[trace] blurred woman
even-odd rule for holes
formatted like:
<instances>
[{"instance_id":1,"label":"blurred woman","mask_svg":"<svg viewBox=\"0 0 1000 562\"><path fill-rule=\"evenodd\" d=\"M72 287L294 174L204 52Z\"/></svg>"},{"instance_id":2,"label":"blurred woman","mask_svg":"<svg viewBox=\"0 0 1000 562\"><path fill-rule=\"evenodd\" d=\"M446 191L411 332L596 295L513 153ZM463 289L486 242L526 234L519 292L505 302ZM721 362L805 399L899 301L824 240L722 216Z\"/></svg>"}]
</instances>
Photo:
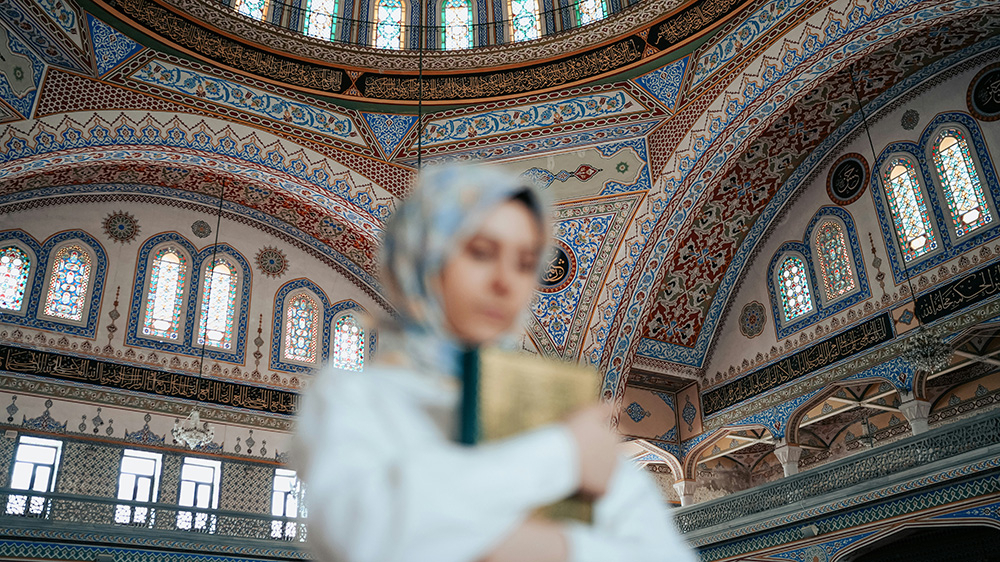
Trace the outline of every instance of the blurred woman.
<instances>
[{"instance_id":1,"label":"blurred woman","mask_svg":"<svg viewBox=\"0 0 1000 562\"><path fill-rule=\"evenodd\" d=\"M534 562L694 561L693 554L675 532L660 494L650 477L615 454L621 439L609 429L610 405L587 407L562 422L499 441L476 443L474 399L462 383L477 349L517 330L537 284L541 260L549 242L548 212L535 188L514 177L482 167L448 167L422 177L417 190L401 204L386 226L382 250L382 281L399 313L399 325L380 331L380 360L360 373L329 369L319 375L303 397L292 459L306 484L309 513L309 542L319 560L354 562ZM592 524L551 520L532 515L537 509L579 493L595 500Z\"/></svg>"}]
</instances>

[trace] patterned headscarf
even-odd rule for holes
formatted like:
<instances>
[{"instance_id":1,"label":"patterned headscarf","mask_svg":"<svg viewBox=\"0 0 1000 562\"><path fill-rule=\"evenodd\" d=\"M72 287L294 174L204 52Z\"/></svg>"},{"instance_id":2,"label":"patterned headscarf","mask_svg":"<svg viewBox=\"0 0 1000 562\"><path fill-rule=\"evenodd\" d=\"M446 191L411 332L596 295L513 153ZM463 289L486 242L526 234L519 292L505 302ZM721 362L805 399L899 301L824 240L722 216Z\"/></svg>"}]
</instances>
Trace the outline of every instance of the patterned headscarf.
<instances>
[{"instance_id":1,"label":"patterned headscarf","mask_svg":"<svg viewBox=\"0 0 1000 562\"><path fill-rule=\"evenodd\" d=\"M461 347L447 329L441 297L434 288L443 267L450 256L475 232L477 227L490 212L519 194L525 193L542 229L543 243L549 239L548 206L533 182L483 165L449 165L422 172L417 188L394 212L385 228L381 250L382 282L400 315L406 352L420 367L457 372L455 361Z\"/></svg>"}]
</instances>

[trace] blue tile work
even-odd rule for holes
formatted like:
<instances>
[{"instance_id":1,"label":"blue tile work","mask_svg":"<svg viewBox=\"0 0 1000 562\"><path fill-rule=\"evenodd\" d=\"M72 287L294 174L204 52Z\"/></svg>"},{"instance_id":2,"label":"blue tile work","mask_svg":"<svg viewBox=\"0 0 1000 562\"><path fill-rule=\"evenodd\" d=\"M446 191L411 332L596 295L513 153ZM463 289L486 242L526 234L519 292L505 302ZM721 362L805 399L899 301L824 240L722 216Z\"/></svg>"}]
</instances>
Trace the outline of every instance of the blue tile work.
<instances>
[{"instance_id":1,"label":"blue tile work","mask_svg":"<svg viewBox=\"0 0 1000 562\"><path fill-rule=\"evenodd\" d=\"M16 35L0 25L0 70L0 99L7 103L24 118L31 118L35 103L45 71L46 66L43 60L39 57Z\"/></svg>"},{"instance_id":2,"label":"blue tile work","mask_svg":"<svg viewBox=\"0 0 1000 562\"><path fill-rule=\"evenodd\" d=\"M98 75L103 76L115 68L121 63L142 50L142 46L123 34L88 13L87 19L93 46Z\"/></svg>"},{"instance_id":3,"label":"blue tile work","mask_svg":"<svg viewBox=\"0 0 1000 562\"><path fill-rule=\"evenodd\" d=\"M21 5L15 2L6 1L0 3L0 20L6 22L10 29L17 33L25 43L32 45L36 53L44 59L48 64L58 66L82 73L90 73L90 67L79 60L80 53L72 53L61 43L53 39L36 20L34 16L26 12Z\"/></svg>"},{"instance_id":4,"label":"blue tile work","mask_svg":"<svg viewBox=\"0 0 1000 562\"><path fill-rule=\"evenodd\" d=\"M964 112L950 112L937 115L924 129L917 143L903 142L891 143L884 148L872 169L870 186L893 276L897 284L905 280L907 270L912 276L928 271L951 259L1000 236L1000 221L995 217L991 224L982 227L958 240L954 240L949 227L951 220L946 214L947 206L936 181L933 161L929 159L932 137L941 126L956 125L969 133L967 138L971 143L970 150L982 165L984 194L996 205L1000 203L1000 184L989 151L977 122L974 118ZM880 172L890 157L903 153L909 154L929 194L928 208L932 210L933 225L938 236L939 248L904 267L894 235L892 220L887 208Z\"/></svg>"},{"instance_id":5,"label":"blue tile work","mask_svg":"<svg viewBox=\"0 0 1000 562\"><path fill-rule=\"evenodd\" d=\"M417 116L413 115L373 113L362 112L363 116L373 134L378 140L384 156L388 159L392 157L417 120Z\"/></svg>"},{"instance_id":6,"label":"blue tile work","mask_svg":"<svg viewBox=\"0 0 1000 562\"><path fill-rule=\"evenodd\" d=\"M91 338L95 335L104 288L107 265L107 258L103 246L93 237L81 230L70 230L61 232L51 237L41 246L30 236L19 230L0 232L0 245L6 240L18 240L27 246L37 255L35 268L31 275L30 294L24 295L28 303L23 315L4 313L0 313L0 322L8 323L60 333ZM73 324L52 319L39 317L41 305L44 301L43 289L48 271L48 262L55 250L67 243L79 241L89 248L94 262L88 297L88 306L83 324Z\"/></svg>"},{"instance_id":7,"label":"blue tile work","mask_svg":"<svg viewBox=\"0 0 1000 562\"><path fill-rule=\"evenodd\" d=\"M252 271L246 259L236 250L223 242L215 246L208 246L198 251L192 243L175 231L156 235L148 239L139 250L136 268L136 276L130 306L125 341L129 345L161 350L197 357L201 356L202 346L196 343L196 323L202 288L201 277L213 257L226 257L235 262L238 269L238 291L235 311L236 321L233 328L233 344L231 350L216 349L205 345L205 355L215 360L243 364L246 339L246 329L250 299ZM139 326L149 282L149 269L152 250L165 243L170 243L187 253L190 276L185 289L183 320L183 330L177 341L150 338L143 335Z\"/></svg>"},{"instance_id":8,"label":"blue tile work","mask_svg":"<svg viewBox=\"0 0 1000 562\"><path fill-rule=\"evenodd\" d=\"M674 193L687 179L689 173L724 130L729 141L712 155L704 170L722 170L755 129L755 123L773 113L776 99L789 99L798 95L823 73L849 54L887 40L909 26L900 19L892 19L870 33L851 36L857 29L905 6L901 4L877 5L871 15L860 12L845 25L833 25L823 31L830 36L809 45L805 52L791 54L774 73L765 73L763 83L747 87L744 100L734 101L730 111L709 123L705 136L696 139L693 156L682 158L679 177L666 180L665 193ZM688 347L643 339L637 347L637 355L693 366L701 366L715 334L716 327L745 266L774 218L831 151L861 125L861 113L857 112L821 143L796 169L750 228L728 266L707 314L695 347ZM1000 44L1000 36L990 38L922 68L893 86L867 105L868 114L875 112L935 74ZM614 341L613 349L603 350L604 354L629 354L635 337L641 337L641 324L648 314L641 302L635 302L626 310L618 337ZM972 4L959 7L954 5L931 7L921 11L921 18L929 22L973 8ZM691 180L684 195L685 201L698 199L715 175L707 172ZM647 269L635 274L640 276L635 291L653 291L656 275ZM615 392L622 377L618 367L612 366L605 374L604 390ZM667 221L665 232L676 231L688 217L688 209L661 219ZM672 247L672 241L663 237L655 243L655 256L664 256ZM800 73L799 79L776 84L793 71ZM763 104L751 105L764 92L768 97ZM813 62L811 68L801 68L800 63L807 59ZM912 0L902 0L908 6Z\"/></svg>"},{"instance_id":9,"label":"blue tile work","mask_svg":"<svg viewBox=\"0 0 1000 562\"><path fill-rule=\"evenodd\" d=\"M685 57L681 59L634 79L636 83L652 95L671 111L674 111L689 57Z\"/></svg>"},{"instance_id":10,"label":"blue tile work","mask_svg":"<svg viewBox=\"0 0 1000 562\"><path fill-rule=\"evenodd\" d=\"M605 183L600 195L607 195L632 191L651 189L651 185L648 160L647 142L645 138L637 138L621 142L605 144L596 147L604 157L609 158L620 151L631 148L638 154L642 168L634 183L626 184L610 181Z\"/></svg>"},{"instance_id":11,"label":"blue tile work","mask_svg":"<svg viewBox=\"0 0 1000 562\"><path fill-rule=\"evenodd\" d=\"M633 401L626 409L625 411L632 421L638 423L647 417L651 415L651 413L643 408L639 403Z\"/></svg>"}]
</instances>

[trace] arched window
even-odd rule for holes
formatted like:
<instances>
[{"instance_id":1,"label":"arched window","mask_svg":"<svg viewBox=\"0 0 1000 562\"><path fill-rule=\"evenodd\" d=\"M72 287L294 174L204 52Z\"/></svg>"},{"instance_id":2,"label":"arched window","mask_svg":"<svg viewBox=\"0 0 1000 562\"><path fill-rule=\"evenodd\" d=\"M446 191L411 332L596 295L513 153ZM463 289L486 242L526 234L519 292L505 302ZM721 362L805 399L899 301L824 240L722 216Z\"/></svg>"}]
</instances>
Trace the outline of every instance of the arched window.
<instances>
[{"instance_id":1,"label":"arched window","mask_svg":"<svg viewBox=\"0 0 1000 562\"><path fill-rule=\"evenodd\" d=\"M941 132L933 146L932 153L938 175L958 236L962 236L988 223L992 220L977 170L969 152L968 144L962 132L956 128L950 128Z\"/></svg>"},{"instance_id":2,"label":"arched window","mask_svg":"<svg viewBox=\"0 0 1000 562\"><path fill-rule=\"evenodd\" d=\"M472 29L472 17L471 2L467 0L443 0L443 15L442 44L446 50L466 49L471 47Z\"/></svg>"},{"instance_id":3,"label":"arched window","mask_svg":"<svg viewBox=\"0 0 1000 562\"><path fill-rule=\"evenodd\" d=\"M347 370L361 371L364 363L365 332L358 324L354 317L346 314L338 319L334 328L334 339L333 362L334 367Z\"/></svg>"},{"instance_id":4,"label":"arched window","mask_svg":"<svg viewBox=\"0 0 1000 562\"><path fill-rule=\"evenodd\" d=\"M14 245L0 249L0 309L11 311L20 311L24 301L24 295L30 270L30 260L25 252Z\"/></svg>"},{"instance_id":5,"label":"arched window","mask_svg":"<svg viewBox=\"0 0 1000 562\"><path fill-rule=\"evenodd\" d=\"M886 186L886 193L898 238L903 251L905 261L910 261L919 257L936 248L936 240L930 221L926 204L913 166L908 158L896 158L885 168L884 179Z\"/></svg>"},{"instance_id":6,"label":"arched window","mask_svg":"<svg viewBox=\"0 0 1000 562\"><path fill-rule=\"evenodd\" d=\"M82 320L88 288L91 268L91 257L82 247L74 245L70 245L62 248L54 255L44 309L45 315L76 321Z\"/></svg>"},{"instance_id":7,"label":"arched window","mask_svg":"<svg viewBox=\"0 0 1000 562\"><path fill-rule=\"evenodd\" d=\"M578 25L585 25L604 18L607 16L606 7L604 0L578 0L576 6Z\"/></svg>"},{"instance_id":8,"label":"arched window","mask_svg":"<svg viewBox=\"0 0 1000 562\"><path fill-rule=\"evenodd\" d=\"M304 19L304 34L326 40L332 40L335 29L335 20L338 9L338 4L337 0L307 0L307 7Z\"/></svg>"},{"instance_id":9,"label":"arched window","mask_svg":"<svg viewBox=\"0 0 1000 562\"><path fill-rule=\"evenodd\" d=\"M803 260L796 256L788 256L781 264L778 274L779 289L785 320L791 320L812 311L813 307L807 273Z\"/></svg>"},{"instance_id":10,"label":"arched window","mask_svg":"<svg viewBox=\"0 0 1000 562\"><path fill-rule=\"evenodd\" d=\"M827 301L832 300L844 295L853 290L856 286L850 263L850 256L843 230L839 224L833 221L826 221L820 225L817 231L815 241L820 271Z\"/></svg>"},{"instance_id":11,"label":"arched window","mask_svg":"<svg viewBox=\"0 0 1000 562\"><path fill-rule=\"evenodd\" d=\"M223 259L216 259L208 270L201 299L199 328L197 340L198 345L204 344L228 350L232 348L234 317L237 294L237 271L235 267Z\"/></svg>"},{"instance_id":12,"label":"arched window","mask_svg":"<svg viewBox=\"0 0 1000 562\"><path fill-rule=\"evenodd\" d=\"M267 12L268 4L268 0L236 0L235 8L237 12L253 19L263 21Z\"/></svg>"},{"instance_id":13,"label":"arched window","mask_svg":"<svg viewBox=\"0 0 1000 562\"><path fill-rule=\"evenodd\" d=\"M385 49L401 49L403 37L402 29L403 23L403 6L401 0L379 0L376 8L375 31L375 47Z\"/></svg>"},{"instance_id":14,"label":"arched window","mask_svg":"<svg viewBox=\"0 0 1000 562\"><path fill-rule=\"evenodd\" d=\"M158 252L153 259L145 308L145 313L142 331L146 335L158 336L176 340L180 329L180 321L186 274L186 259L180 251L172 247L166 247Z\"/></svg>"},{"instance_id":15,"label":"arched window","mask_svg":"<svg viewBox=\"0 0 1000 562\"><path fill-rule=\"evenodd\" d=\"M522 41L526 41L539 38L541 33L539 13L537 0L510 0L512 31L513 41L517 42Z\"/></svg>"},{"instance_id":16,"label":"arched window","mask_svg":"<svg viewBox=\"0 0 1000 562\"><path fill-rule=\"evenodd\" d=\"M319 313L316 301L307 294L299 294L289 300L286 308L284 334L284 358L289 360L312 363L316 362L318 346L317 342L319 331Z\"/></svg>"}]
</instances>

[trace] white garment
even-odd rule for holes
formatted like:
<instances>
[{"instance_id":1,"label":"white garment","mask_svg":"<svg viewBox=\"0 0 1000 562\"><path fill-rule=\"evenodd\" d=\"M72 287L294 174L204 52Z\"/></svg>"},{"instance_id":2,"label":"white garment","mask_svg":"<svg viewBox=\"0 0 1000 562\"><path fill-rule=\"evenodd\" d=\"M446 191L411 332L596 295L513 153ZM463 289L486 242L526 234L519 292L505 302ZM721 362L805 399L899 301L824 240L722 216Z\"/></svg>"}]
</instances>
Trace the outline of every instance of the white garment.
<instances>
[{"instance_id":1,"label":"white garment","mask_svg":"<svg viewBox=\"0 0 1000 562\"><path fill-rule=\"evenodd\" d=\"M404 368L373 366L358 374L330 368L318 376L303 397L291 460L306 484L310 543L318 559L324 562L473 562L487 555L534 510L575 493L579 482L576 442L564 425L552 425L505 440L468 447L451 441L460 387L455 377L417 373ZM650 478L623 459L606 493L595 505L593 525L571 524L567 534L572 562L660 561L693 562L695 557L673 528L658 490Z\"/></svg>"}]
</instances>

